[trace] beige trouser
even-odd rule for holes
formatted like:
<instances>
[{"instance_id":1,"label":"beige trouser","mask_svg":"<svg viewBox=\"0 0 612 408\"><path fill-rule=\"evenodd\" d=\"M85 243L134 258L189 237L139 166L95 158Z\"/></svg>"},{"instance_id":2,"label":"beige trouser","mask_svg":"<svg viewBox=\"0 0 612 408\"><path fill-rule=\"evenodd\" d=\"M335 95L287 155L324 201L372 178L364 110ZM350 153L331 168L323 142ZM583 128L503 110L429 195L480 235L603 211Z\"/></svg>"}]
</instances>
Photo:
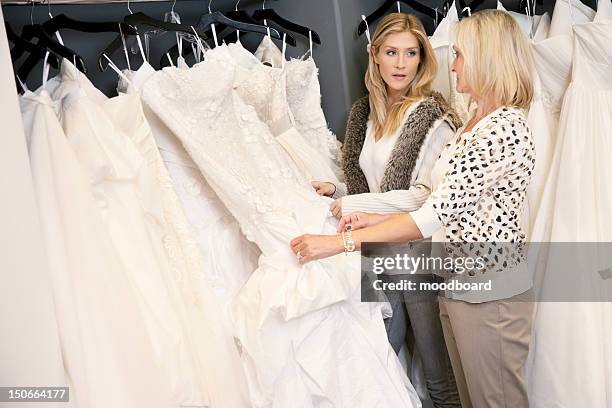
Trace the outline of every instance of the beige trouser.
<instances>
[{"instance_id":1,"label":"beige trouser","mask_svg":"<svg viewBox=\"0 0 612 408\"><path fill-rule=\"evenodd\" d=\"M460 396L462 408L529 408L524 378L524 368L528 353L533 317L534 303L519 300L531 299L531 290L514 298L477 304L440 298L440 315L445 339Z\"/></svg>"}]
</instances>

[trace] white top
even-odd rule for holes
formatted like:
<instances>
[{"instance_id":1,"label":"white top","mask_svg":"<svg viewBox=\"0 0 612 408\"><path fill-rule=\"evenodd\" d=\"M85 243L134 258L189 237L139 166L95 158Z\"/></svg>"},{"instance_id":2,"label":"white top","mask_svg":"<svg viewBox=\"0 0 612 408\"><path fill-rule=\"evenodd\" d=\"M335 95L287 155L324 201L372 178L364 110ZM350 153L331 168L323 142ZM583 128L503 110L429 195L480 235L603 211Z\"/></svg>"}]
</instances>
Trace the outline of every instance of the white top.
<instances>
[{"instance_id":1,"label":"white top","mask_svg":"<svg viewBox=\"0 0 612 408\"><path fill-rule=\"evenodd\" d=\"M434 127L432 133L427 137L421 150L413 171L414 175L412 185L406 190L396 190L380 193L380 182L389 158L382 162L377 162L375 169L367 166L362 162L361 158L366 147L365 141L360 160L360 165L368 183L371 193L366 193L350 195L346 195L346 186L342 184L337 185L337 193L334 197L342 196L342 216L355 212L392 213L414 211L419 208L429 195L432 189L430 173L444 147L451 139L455 133L452 128L446 120L440 120ZM373 170L381 173L375 186L370 182ZM390 135L382 138L378 143L382 142L386 138L393 139L393 147L399 135Z\"/></svg>"},{"instance_id":2,"label":"white top","mask_svg":"<svg viewBox=\"0 0 612 408\"><path fill-rule=\"evenodd\" d=\"M397 130L389 135L384 135L376 142L374 125L372 120L368 120L367 125L366 135L361 153L359 159L359 164L366 178L370 192L375 193L380 192L380 184L384 175L387 163L399 136L403 129L403 126L399 126Z\"/></svg>"},{"instance_id":3,"label":"white top","mask_svg":"<svg viewBox=\"0 0 612 408\"><path fill-rule=\"evenodd\" d=\"M432 191L436 189L443 181L449 166L449 162L452 157L456 143L456 137L453 137L443 149L438 159L435 163L431 170L430 177ZM431 238L432 242L445 242L445 231L442 225L432 233ZM464 126L456 132L457 136L463 132Z\"/></svg>"}]
</instances>

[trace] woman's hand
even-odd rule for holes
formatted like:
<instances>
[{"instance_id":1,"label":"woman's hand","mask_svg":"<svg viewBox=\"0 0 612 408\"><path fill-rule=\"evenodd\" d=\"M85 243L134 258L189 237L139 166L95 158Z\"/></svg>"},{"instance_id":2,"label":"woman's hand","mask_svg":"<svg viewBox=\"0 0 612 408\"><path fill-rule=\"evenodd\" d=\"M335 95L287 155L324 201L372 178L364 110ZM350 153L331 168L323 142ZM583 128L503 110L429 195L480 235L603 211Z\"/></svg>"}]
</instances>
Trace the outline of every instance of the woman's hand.
<instances>
[{"instance_id":1,"label":"woman's hand","mask_svg":"<svg viewBox=\"0 0 612 408\"><path fill-rule=\"evenodd\" d=\"M355 212L341 218L338 227L338 232L344 231L347 224L351 225L352 230L356 230L372 226L377 224L389 218L390 215L377 214L371 213Z\"/></svg>"},{"instance_id":2,"label":"woman's hand","mask_svg":"<svg viewBox=\"0 0 612 408\"><path fill-rule=\"evenodd\" d=\"M291 248L301 266L307 262L332 256L344 252L344 244L341 235L315 235L305 234L296 238L291 241Z\"/></svg>"},{"instance_id":3,"label":"woman's hand","mask_svg":"<svg viewBox=\"0 0 612 408\"><path fill-rule=\"evenodd\" d=\"M333 216L339 219L342 217L342 198L337 198L330 206L330 211L332 212Z\"/></svg>"},{"instance_id":4,"label":"woman's hand","mask_svg":"<svg viewBox=\"0 0 612 408\"><path fill-rule=\"evenodd\" d=\"M317 194L330 197L336 192L336 187L334 183L328 182L312 181L311 184L312 186L315 190Z\"/></svg>"}]
</instances>

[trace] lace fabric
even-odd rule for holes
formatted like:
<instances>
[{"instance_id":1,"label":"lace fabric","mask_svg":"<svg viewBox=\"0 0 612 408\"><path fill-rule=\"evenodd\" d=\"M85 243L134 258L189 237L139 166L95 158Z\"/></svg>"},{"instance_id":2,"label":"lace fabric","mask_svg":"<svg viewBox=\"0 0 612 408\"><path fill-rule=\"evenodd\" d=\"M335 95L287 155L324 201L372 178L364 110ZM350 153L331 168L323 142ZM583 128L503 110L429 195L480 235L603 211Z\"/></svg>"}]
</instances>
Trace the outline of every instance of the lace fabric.
<instances>
[{"instance_id":1,"label":"lace fabric","mask_svg":"<svg viewBox=\"0 0 612 408\"><path fill-rule=\"evenodd\" d=\"M359 258L341 256L300 267L289 248L289 240L300 234L332 232L336 228L329 214L329 200L318 196L310 187L300 183L291 169L286 155L278 154L278 143L266 125L262 123L255 108L246 104L234 90L236 65L224 58L211 58L207 55L206 61L189 70L166 69L155 74L145 85L142 97L181 141L214 191L238 221L244 233L259 246L262 253L258 266L237 296L232 306L232 321L248 379L253 407L282 406L313 406L317 401L340 406L420 406L417 397L387 341L379 305L362 304L359 300ZM367 386L373 392L355 395L350 389Z\"/></svg>"}]
</instances>

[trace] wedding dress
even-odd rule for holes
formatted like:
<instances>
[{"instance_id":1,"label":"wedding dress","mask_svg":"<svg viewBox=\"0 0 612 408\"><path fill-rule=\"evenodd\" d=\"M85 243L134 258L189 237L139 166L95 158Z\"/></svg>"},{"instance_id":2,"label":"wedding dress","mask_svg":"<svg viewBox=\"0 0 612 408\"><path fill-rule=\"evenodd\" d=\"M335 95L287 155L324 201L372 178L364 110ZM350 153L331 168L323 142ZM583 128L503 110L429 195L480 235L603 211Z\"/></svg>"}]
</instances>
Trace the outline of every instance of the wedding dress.
<instances>
[{"instance_id":1,"label":"wedding dress","mask_svg":"<svg viewBox=\"0 0 612 408\"><path fill-rule=\"evenodd\" d=\"M387 340L379 305L360 303L359 255L338 256L300 266L290 250L289 240L303 233L325 233L336 229L328 216L329 200L315 194L309 186L298 183L289 158L277 153L277 141L259 118L255 107L246 105L234 90L236 64L227 58L209 58L208 54L206 60L189 70L166 69L156 73L145 84L142 97L182 142L211 186L240 224L243 231L262 251L258 266L238 295L233 308L233 324L248 378L253 407L316 407L339 406L369 407L376 406L419 407L420 403ZM208 52L231 52L225 45Z\"/></svg>"},{"instance_id":2,"label":"wedding dress","mask_svg":"<svg viewBox=\"0 0 612 408\"><path fill-rule=\"evenodd\" d=\"M178 406L170 401L171 391L155 362L155 355L140 309L120 258L110 238L90 186L90 175L84 171L56 116L57 103L52 100L46 89L46 78L37 94L27 91L21 99L21 106L37 203L52 285L64 365L70 388L70 406L91 408L100 407L132 408L138 406L168 408Z\"/></svg>"},{"instance_id":3,"label":"wedding dress","mask_svg":"<svg viewBox=\"0 0 612 408\"><path fill-rule=\"evenodd\" d=\"M244 283L253 269L260 253L256 246L248 241L239 229L238 223L216 196L179 140L147 105L143 102L143 111L152 131L164 164L167 169L193 235L201 253L201 270L221 303L226 306ZM140 93L144 84L155 71L147 61L136 71L123 71L124 77L120 77L118 91L125 93ZM180 57L176 66L182 69L190 69ZM240 252L241 257L230 256Z\"/></svg>"},{"instance_id":4,"label":"wedding dress","mask_svg":"<svg viewBox=\"0 0 612 408\"><path fill-rule=\"evenodd\" d=\"M573 47L572 43L571 28L573 23L584 23L592 21L594 17L595 12L580 2L570 3L566 0L560 0L556 3L550 27L548 39L532 42L534 63L540 82L540 94L546 118L546 125L541 125L548 128L550 139L550 144L553 148L552 157L550 152L542 153L542 161L538 152L538 160L542 166L543 175L537 173L541 170L536 170L536 178L537 187L532 187L530 191L536 188L541 189L537 211L529 217L534 220L532 224L530 240L534 242L549 242L551 238L552 214L556 192L556 182L558 178L559 158L557 151L559 145L558 134L560 113L565 92L569 85L571 78ZM545 180L545 186L540 185L540 180ZM548 168L544 167L547 160Z\"/></svg>"},{"instance_id":5,"label":"wedding dress","mask_svg":"<svg viewBox=\"0 0 612 408\"><path fill-rule=\"evenodd\" d=\"M534 138L534 142L536 147L537 157L531 180L527 190L526 203L524 207L523 220L523 227L527 236L529 241L539 241L540 237L533 236L532 232L549 172L554 146L554 136L551 132L546 102L544 97L542 81L539 76L537 70L532 71L533 79L533 97L527 118L530 129ZM531 43L536 44L546 39L550 26L550 18L546 12L540 19L538 25L535 30Z\"/></svg>"},{"instance_id":6,"label":"wedding dress","mask_svg":"<svg viewBox=\"0 0 612 408\"><path fill-rule=\"evenodd\" d=\"M557 165L550 191L554 193L550 210L550 240L554 242L575 242L570 245L557 244L551 247L545 259L541 297L545 300L555 297L571 281L569 293L576 296L577 302L540 303L536 316L528 366L530 400L536 406L564 407L585 406L612 407L612 366L609 361L612 351L609 344L612 288L601 272L611 264L610 253L592 242L611 242L612 220L608 210L612 205L612 192L608 181L612 174L612 167L609 159L612 155L609 132L612 121L612 87L609 79L612 72L610 44L612 40L612 8L607 0L602 0L594 23L574 24L573 29L573 61L570 84L564 96L553 165ZM567 387L575 382L580 380L580 387ZM578 13L573 10L574 22Z\"/></svg>"},{"instance_id":7,"label":"wedding dress","mask_svg":"<svg viewBox=\"0 0 612 408\"><path fill-rule=\"evenodd\" d=\"M187 332L185 306L180 297L175 264L167 251L168 239L167 223L161 199L163 193L157 179L157 170L141 153L122 124L138 121L133 107L137 97L128 95L108 99L82 74L68 61L63 61L61 73L51 87L53 100L61 101L59 114L66 137L89 180L98 210L118 254L141 310L156 356L155 360L171 388L173 399L176 405L203 406L208 402L195 364L196 354Z\"/></svg>"},{"instance_id":8,"label":"wedding dress","mask_svg":"<svg viewBox=\"0 0 612 408\"><path fill-rule=\"evenodd\" d=\"M229 314L226 309L257 264L258 249L244 237L236 221L208 185L195 164L176 137L147 105L143 104L143 111L152 133L144 133L146 146L143 150L158 169L159 183L165 187L166 207L176 227L177 235L182 240L181 247L190 251L185 257L191 265L187 268L191 276L185 276L182 282L186 298L193 300L190 324L200 357L201 371L207 373L206 383L211 407L249 407L248 392L244 375L228 324ZM137 71L123 71L126 80L120 82L119 89L131 94L139 94L147 81L156 71L145 61Z\"/></svg>"},{"instance_id":9,"label":"wedding dress","mask_svg":"<svg viewBox=\"0 0 612 408\"><path fill-rule=\"evenodd\" d=\"M321 99L320 86L318 78L318 69L312 55L312 43L308 53L308 58L293 58L285 62L282 52L269 37L265 37L254 54L262 63L268 63L273 67L279 68L284 64L286 72L286 95L288 104L293 117L296 130L302 135L305 141L326 158L329 166L340 180L344 180L343 173L340 168L341 158L340 144L333 133L329 129L321 105Z\"/></svg>"},{"instance_id":10,"label":"wedding dress","mask_svg":"<svg viewBox=\"0 0 612 408\"><path fill-rule=\"evenodd\" d=\"M470 109L470 100L469 95L458 93L456 89L456 76L450 69L453 59L453 51L451 45L453 42L453 30L454 26L459 20L454 0L447 14L438 25L434 33L430 38L430 42L435 53L438 66L438 70L436 75L432 84L432 89L441 93L464 122L468 120Z\"/></svg>"},{"instance_id":11,"label":"wedding dress","mask_svg":"<svg viewBox=\"0 0 612 408\"><path fill-rule=\"evenodd\" d=\"M235 86L238 93L245 103L254 107L260 120L267 125L277 141L294 162L293 166L307 185L314 180L325 180L338 184L338 179L329 159L313 148L297 130L287 101L286 87L287 73L284 66L284 57L282 57L283 66L277 68L265 65L238 42L227 45L227 52L220 46L206 53L206 58L210 59L225 58L236 66ZM269 37L264 37L264 41Z\"/></svg>"}]
</instances>

